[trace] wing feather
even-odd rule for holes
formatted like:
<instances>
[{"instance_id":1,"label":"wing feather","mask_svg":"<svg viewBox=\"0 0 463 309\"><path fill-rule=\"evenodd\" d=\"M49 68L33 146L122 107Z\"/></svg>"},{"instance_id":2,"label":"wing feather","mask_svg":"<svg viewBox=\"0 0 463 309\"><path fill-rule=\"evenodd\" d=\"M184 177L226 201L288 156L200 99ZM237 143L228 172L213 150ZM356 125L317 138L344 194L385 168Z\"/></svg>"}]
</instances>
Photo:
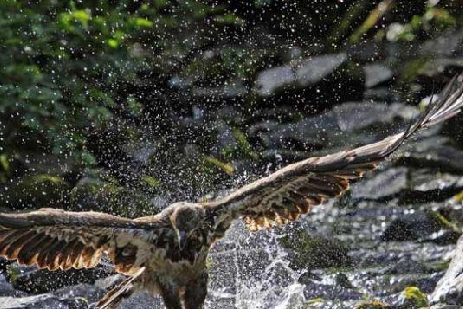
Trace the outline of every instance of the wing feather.
<instances>
[{"instance_id":1,"label":"wing feather","mask_svg":"<svg viewBox=\"0 0 463 309\"><path fill-rule=\"evenodd\" d=\"M363 176L365 171L375 169L378 163L384 160L394 152L405 141L416 132L442 122L459 113L463 105L463 73L454 77L444 89L439 100L430 104L420 117L403 132L390 136L378 142L366 145L350 150L342 151L323 157L312 157L285 167L266 177L247 185L225 197L217 201L204 204L205 208L212 213L216 219L215 227L218 237L222 236L224 232L230 225L232 220L239 216L243 216L243 220L252 231L286 223L296 219L302 214L308 213L313 206L323 203L326 199L338 196L345 192L349 186L349 181Z\"/></svg>"},{"instance_id":2,"label":"wing feather","mask_svg":"<svg viewBox=\"0 0 463 309\"><path fill-rule=\"evenodd\" d=\"M15 259L21 264L30 265L37 265L42 268L47 268L51 270L88 267L93 267L100 261L105 251L112 260L117 270L123 273L129 274L141 268L147 257L146 250L154 250L152 240L166 228L164 222L154 215L150 220L138 221L96 212L71 212L55 209L42 209L33 212L18 214L0 214L0 256L4 256L10 260Z\"/></svg>"}]
</instances>

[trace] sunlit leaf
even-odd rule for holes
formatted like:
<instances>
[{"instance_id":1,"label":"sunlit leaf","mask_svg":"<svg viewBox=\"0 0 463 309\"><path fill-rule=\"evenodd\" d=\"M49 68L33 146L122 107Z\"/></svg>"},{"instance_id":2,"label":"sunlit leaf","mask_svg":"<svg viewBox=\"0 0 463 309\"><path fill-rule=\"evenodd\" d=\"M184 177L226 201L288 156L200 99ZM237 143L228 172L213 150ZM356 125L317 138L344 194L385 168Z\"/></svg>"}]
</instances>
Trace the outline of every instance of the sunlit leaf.
<instances>
[{"instance_id":1,"label":"sunlit leaf","mask_svg":"<svg viewBox=\"0 0 463 309\"><path fill-rule=\"evenodd\" d=\"M203 158L207 161L206 162L212 165L217 167L223 171L228 174L233 174L235 171L234 167L231 165L227 163L221 161L215 158L207 156L206 156Z\"/></svg>"},{"instance_id":2,"label":"sunlit leaf","mask_svg":"<svg viewBox=\"0 0 463 309\"><path fill-rule=\"evenodd\" d=\"M147 28L151 28L153 26L153 22L143 18L137 18L135 19L135 23L138 27Z\"/></svg>"}]
</instances>

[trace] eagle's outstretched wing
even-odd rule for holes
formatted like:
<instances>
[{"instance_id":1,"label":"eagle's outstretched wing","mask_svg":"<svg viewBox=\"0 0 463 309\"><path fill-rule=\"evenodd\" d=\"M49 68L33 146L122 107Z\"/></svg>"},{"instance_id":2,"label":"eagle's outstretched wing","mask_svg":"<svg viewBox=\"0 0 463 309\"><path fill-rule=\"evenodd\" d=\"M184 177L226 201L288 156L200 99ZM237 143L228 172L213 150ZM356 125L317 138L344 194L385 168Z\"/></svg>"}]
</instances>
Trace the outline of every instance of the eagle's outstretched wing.
<instances>
[{"instance_id":1,"label":"eagle's outstretched wing","mask_svg":"<svg viewBox=\"0 0 463 309\"><path fill-rule=\"evenodd\" d=\"M17 259L19 263L27 265L37 265L42 268L47 268L51 270L88 267L93 267L99 262L104 252L108 253L109 258L113 261L118 272L130 274L140 269L153 251L157 238L163 237L165 226L162 220L154 220L150 222L143 222L96 212L71 212L55 209L41 209L36 211L22 214L0 214L0 256L5 256L9 259Z\"/></svg>"},{"instance_id":2,"label":"eagle's outstretched wing","mask_svg":"<svg viewBox=\"0 0 463 309\"><path fill-rule=\"evenodd\" d=\"M205 204L206 209L213 212L217 219L216 224L217 233L226 230L234 218L242 216L249 229L254 230L288 222L294 220L299 216L308 212L312 206L321 204L325 199L338 196L344 192L349 187L349 180L361 177L364 172L375 168L378 162L382 161L395 151L403 142L416 132L441 122L457 114L463 105L463 74L453 78L443 91L439 100L429 105L422 115L403 132L388 137L378 142L350 150L338 152L324 157L312 157L288 166L266 177L247 185L225 197L217 201Z\"/></svg>"}]
</instances>

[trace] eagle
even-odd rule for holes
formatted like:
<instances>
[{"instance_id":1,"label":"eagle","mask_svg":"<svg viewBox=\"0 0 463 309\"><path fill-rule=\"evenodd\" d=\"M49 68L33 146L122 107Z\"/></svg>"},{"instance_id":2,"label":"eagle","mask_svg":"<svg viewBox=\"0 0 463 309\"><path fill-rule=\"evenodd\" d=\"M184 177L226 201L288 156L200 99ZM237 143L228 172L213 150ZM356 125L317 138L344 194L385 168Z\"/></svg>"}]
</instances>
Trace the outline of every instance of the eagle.
<instances>
[{"instance_id":1,"label":"eagle","mask_svg":"<svg viewBox=\"0 0 463 309\"><path fill-rule=\"evenodd\" d=\"M284 224L308 213L313 206L319 205L328 199L339 196L348 189L350 181L362 177L365 171L376 169L377 164L386 159L415 133L435 125L457 114L463 105L463 73L456 76L449 82L436 102L431 102L423 113L402 132L388 137L378 142L320 157L311 157L283 168L216 200L196 203L180 202L172 204L156 215L131 219L98 212L74 212L48 208L25 213L0 214L0 255L24 265L36 265L50 270L76 268L88 268L96 266L105 255L113 262L116 271L129 277L111 290L99 301L90 306L94 308L113 308L135 291L144 289L161 295L167 309L198 309L203 308L207 290L208 275L206 265L206 259L211 246L224 235L234 220L241 217L247 226L252 231Z\"/></svg>"}]
</instances>

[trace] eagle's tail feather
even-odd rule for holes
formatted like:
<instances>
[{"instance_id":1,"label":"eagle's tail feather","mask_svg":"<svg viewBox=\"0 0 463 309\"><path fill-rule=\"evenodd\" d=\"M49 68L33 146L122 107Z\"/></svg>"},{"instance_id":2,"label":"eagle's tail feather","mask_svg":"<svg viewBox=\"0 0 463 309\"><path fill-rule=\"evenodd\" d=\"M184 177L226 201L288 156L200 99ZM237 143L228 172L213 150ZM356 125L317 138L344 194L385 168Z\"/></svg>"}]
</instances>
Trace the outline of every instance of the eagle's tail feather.
<instances>
[{"instance_id":1,"label":"eagle's tail feather","mask_svg":"<svg viewBox=\"0 0 463 309\"><path fill-rule=\"evenodd\" d=\"M135 288L136 282L138 278L144 270L143 267L138 273L131 277L123 281L119 284L113 288L98 301L98 302L91 304L90 308L95 309L113 309L117 307L122 301L130 296L135 292Z\"/></svg>"}]
</instances>

